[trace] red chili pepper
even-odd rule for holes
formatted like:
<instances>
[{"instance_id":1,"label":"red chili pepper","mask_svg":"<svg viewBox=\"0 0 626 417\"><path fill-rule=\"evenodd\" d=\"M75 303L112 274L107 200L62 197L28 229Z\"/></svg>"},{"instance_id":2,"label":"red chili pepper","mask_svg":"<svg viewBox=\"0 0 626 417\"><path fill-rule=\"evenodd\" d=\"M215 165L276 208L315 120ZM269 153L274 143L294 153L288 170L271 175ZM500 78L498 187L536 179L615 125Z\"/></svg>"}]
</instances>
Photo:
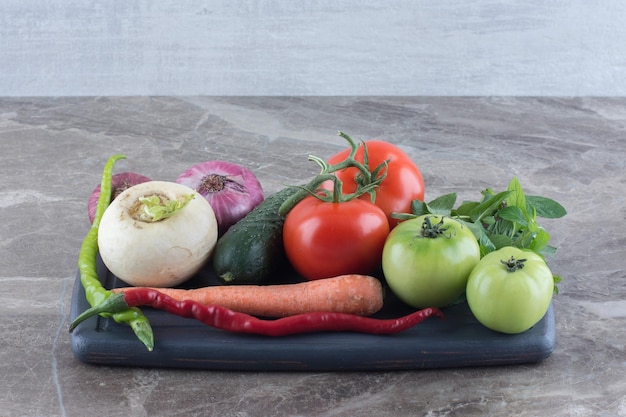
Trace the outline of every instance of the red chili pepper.
<instances>
[{"instance_id":1,"label":"red chili pepper","mask_svg":"<svg viewBox=\"0 0 626 417\"><path fill-rule=\"evenodd\" d=\"M77 317L70 327L70 332L81 322L90 317L103 313L110 313L138 306L150 306L186 318L194 318L211 327L233 332L248 333L270 336L283 336L301 333L331 331L345 331L375 334L395 334L406 330L418 324L430 316L437 316L443 319L443 314L438 308L426 308L398 318L390 319L379 319L343 313L321 312L307 313L271 320L262 319L243 313L237 312L218 305L204 305L191 300L178 301L154 289L137 288L112 295L101 304L87 310Z\"/></svg>"}]
</instances>

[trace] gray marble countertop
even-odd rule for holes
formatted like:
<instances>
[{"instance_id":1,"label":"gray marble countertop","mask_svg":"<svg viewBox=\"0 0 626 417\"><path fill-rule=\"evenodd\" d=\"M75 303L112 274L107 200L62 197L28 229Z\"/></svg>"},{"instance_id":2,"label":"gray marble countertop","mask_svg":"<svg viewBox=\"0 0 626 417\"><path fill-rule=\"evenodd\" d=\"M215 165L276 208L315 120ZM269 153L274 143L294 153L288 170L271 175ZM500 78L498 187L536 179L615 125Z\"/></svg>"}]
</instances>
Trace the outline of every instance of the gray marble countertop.
<instances>
[{"instance_id":1,"label":"gray marble countertop","mask_svg":"<svg viewBox=\"0 0 626 417\"><path fill-rule=\"evenodd\" d=\"M626 416L626 233L622 222L626 221L626 99L584 98L272 97L89 97L81 98L0 98L1 189L0 300L0 416L292 416ZM113 153L123 152L129 159L119 163L119 170L135 171L156 179L171 180L192 164L209 159L226 159L249 166L257 175L268 193L316 174L316 165L307 162L307 155L329 156L345 145L335 134L340 129L359 139L380 138L398 144L418 163L426 179L426 200L456 190L460 199L474 198L486 187L501 189L516 175L528 193L553 197L569 210L564 219L544 221L559 251L549 263L554 273L564 276L554 303L556 319L556 346L551 356L539 364L394 372L236 372L126 368L82 364L72 354L68 330L68 315L79 247L89 225L86 208L87 197L98 182L104 161Z\"/></svg>"}]
</instances>

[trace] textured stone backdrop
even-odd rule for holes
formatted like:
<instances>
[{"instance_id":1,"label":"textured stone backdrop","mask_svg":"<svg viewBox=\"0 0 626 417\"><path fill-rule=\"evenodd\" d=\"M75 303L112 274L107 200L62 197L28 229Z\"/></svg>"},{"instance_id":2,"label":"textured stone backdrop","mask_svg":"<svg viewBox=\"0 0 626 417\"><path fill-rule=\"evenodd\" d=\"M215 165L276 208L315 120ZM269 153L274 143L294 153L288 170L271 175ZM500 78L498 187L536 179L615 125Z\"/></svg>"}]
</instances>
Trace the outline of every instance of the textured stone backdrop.
<instances>
[{"instance_id":1,"label":"textured stone backdrop","mask_svg":"<svg viewBox=\"0 0 626 417\"><path fill-rule=\"evenodd\" d=\"M626 3L621 0L501 0L392 0L240 1L216 0L113 0L105 1L51 0L1 0L0 5L0 96L50 95L626 95Z\"/></svg>"}]
</instances>

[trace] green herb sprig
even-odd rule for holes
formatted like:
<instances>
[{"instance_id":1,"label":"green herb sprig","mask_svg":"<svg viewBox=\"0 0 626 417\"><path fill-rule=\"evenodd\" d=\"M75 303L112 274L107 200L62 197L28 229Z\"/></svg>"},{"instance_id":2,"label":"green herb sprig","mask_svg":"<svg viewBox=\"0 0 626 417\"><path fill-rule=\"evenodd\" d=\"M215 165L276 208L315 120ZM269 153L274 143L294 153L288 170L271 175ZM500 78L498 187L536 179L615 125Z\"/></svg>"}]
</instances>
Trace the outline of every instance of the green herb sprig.
<instances>
[{"instance_id":1,"label":"green herb sprig","mask_svg":"<svg viewBox=\"0 0 626 417\"><path fill-rule=\"evenodd\" d=\"M556 201L546 197L526 195L518 179L514 177L508 185L507 190L495 193L490 187L481 192L483 198L479 201L465 201L455 208L457 197L456 193L445 194L427 203L419 200L412 201L411 213L394 213L393 217L404 220L427 214L431 214L451 217L465 224L474 234L479 244L481 252L481 257L502 247L511 246L533 251L543 257L552 256L556 253L557 248L549 244L550 234L537 221L538 217L550 219L561 218L567 214L566 209ZM561 281L561 277L554 275L555 284Z\"/></svg>"}]
</instances>

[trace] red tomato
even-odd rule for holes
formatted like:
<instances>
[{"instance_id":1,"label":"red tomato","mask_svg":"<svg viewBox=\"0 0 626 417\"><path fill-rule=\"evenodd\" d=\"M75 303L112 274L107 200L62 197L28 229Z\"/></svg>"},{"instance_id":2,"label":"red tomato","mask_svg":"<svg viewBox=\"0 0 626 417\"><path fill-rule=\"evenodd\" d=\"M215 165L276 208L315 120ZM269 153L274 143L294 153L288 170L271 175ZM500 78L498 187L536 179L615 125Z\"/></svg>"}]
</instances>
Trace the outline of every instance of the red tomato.
<instances>
[{"instance_id":1,"label":"red tomato","mask_svg":"<svg viewBox=\"0 0 626 417\"><path fill-rule=\"evenodd\" d=\"M416 199L424 201L424 183L422 175L419 169L406 153L393 144L378 140L365 141L368 151L369 167L371 172L384 161L389 160L387 174L377 190L375 204L381 208L388 218L391 229L400 222L390 217L392 212L411 213L411 202ZM343 182L343 193L353 193L357 186L355 179L358 174L357 168L351 167L334 174ZM336 164L346 159L350 153L350 149L346 149L333 156L327 161L331 164ZM363 145L361 142L355 156L356 161L363 162ZM371 196L368 193L359 198L370 200ZM332 184L326 183L323 188L332 189Z\"/></svg>"},{"instance_id":2,"label":"red tomato","mask_svg":"<svg viewBox=\"0 0 626 417\"><path fill-rule=\"evenodd\" d=\"M366 274L372 273L380 266L383 247L389 232L389 226L386 216L380 208L370 202L359 199L336 203L322 201L310 195L297 204L287 215L283 229L283 240L288 259L297 272L307 279L312 280L353 273Z\"/></svg>"}]
</instances>

